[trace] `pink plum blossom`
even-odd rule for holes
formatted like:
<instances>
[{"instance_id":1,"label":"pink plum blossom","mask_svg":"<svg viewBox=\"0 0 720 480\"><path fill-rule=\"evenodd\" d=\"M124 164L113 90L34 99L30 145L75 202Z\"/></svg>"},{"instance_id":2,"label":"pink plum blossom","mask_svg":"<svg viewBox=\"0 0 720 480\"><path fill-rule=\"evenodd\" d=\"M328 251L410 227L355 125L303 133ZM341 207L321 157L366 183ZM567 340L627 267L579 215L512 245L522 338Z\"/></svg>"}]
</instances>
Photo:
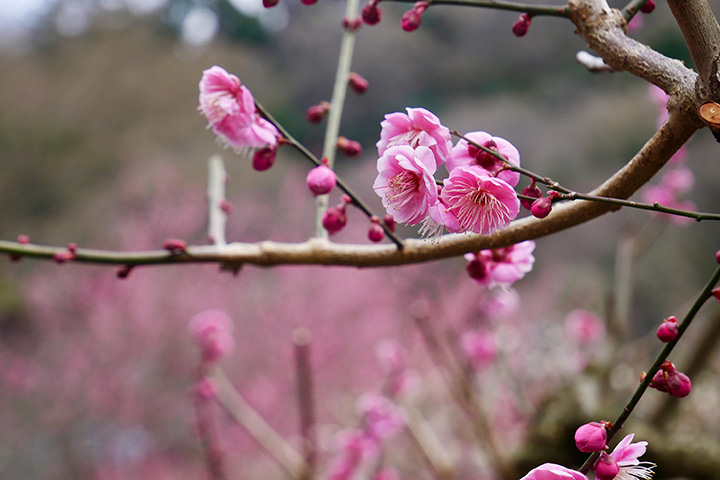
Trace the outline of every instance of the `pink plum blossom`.
<instances>
[{"instance_id":1,"label":"pink plum blossom","mask_svg":"<svg viewBox=\"0 0 720 480\"><path fill-rule=\"evenodd\" d=\"M462 138L453 148L446 161L447 170L451 171L458 166L465 166L476 165L486 170L487 174L503 180L513 187L518 184L520 173L506 169L506 164L492 155L470 144ZM520 166L520 155L518 150L508 141L500 137L495 137L483 131L477 131L464 134L467 138L480 145L496 151L502 155L513 165Z\"/></svg>"},{"instance_id":2,"label":"pink plum blossom","mask_svg":"<svg viewBox=\"0 0 720 480\"><path fill-rule=\"evenodd\" d=\"M241 83L237 76L230 74L220 66L214 66L204 71L199 86L199 109L208 120L209 126L218 137L237 150L274 147L280 134L274 125L258 115L252 93Z\"/></svg>"},{"instance_id":3,"label":"pink plum blossom","mask_svg":"<svg viewBox=\"0 0 720 480\"><path fill-rule=\"evenodd\" d=\"M535 247L535 241L528 240L511 246L495 249L486 249L474 254L470 252L464 256L468 261L467 270L472 279L481 285L491 288L497 286L508 287L525 276L525 274L531 271L535 260L533 254Z\"/></svg>"},{"instance_id":4,"label":"pink plum blossom","mask_svg":"<svg viewBox=\"0 0 720 480\"><path fill-rule=\"evenodd\" d=\"M373 186L374 190L382 199L383 205L396 222L412 225L418 224L427 216L429 208L437 202L437 189L433 175L436 169L434 153L428 147L419 146L415 149L407 145L391 147L384 151L377 164L378 174Z\"/></svg>"},{"instance_id":5,"label":"pink plum blossom","mask_svg":"<svg viewBox=\"0 0 720 480\"><path fill-rule=\"evenodd\" d=\"M517 195L513 188L503 180L487 175L484 169L476 166L458 167L452 170L449 177L444 180L444 186L441 193L441 197L446 207L447 212L455 218L463 231L484 235L491 235L496 232L505 229L509 224L519 213L520 205Z\"/></svg>"},{"instance_id":6,"label":"pink plum blossom","mask_svg":"<svg viewBox=\"0 0 720 480\"><path fill-rule=\"evenodd\" d=\"M392 147L405 145L414 148L421 146L430 148L435 158L436 167L440 166L445 160L451 151L452 143L449 129L441 124L437 116L423 108L407 108L407 114L396 112L385 115L385 120L381 122L381 130L380 139L377 143L378 155L382 156L386 150Z\"/></svg>"},{"instance_id":7,"label":"pink plum blossom","mask_svg":"<svg viewBox=\"0 0 720 480\"><path fill-rule=\"evenodd\" d=\"M644 441L632 443L635 434L628 434L615 448L610 455L617 463L620 468L615 480L646 480L652 478L653 473L652 469L656 464L649 462L641 462L637 459L646 452L647 442Z\"/></svg>"},{"instance_id":8,"label":"pink plum blossom","mask_svg":"<svg viewBox=\"0 0 720 480\"><path fill-rule=\"evenodd\" d=\"M532 470L520 480L588 480L587 476L586 476L580 472L552 463L546 463Z\"/></svg>"}]
</instances>

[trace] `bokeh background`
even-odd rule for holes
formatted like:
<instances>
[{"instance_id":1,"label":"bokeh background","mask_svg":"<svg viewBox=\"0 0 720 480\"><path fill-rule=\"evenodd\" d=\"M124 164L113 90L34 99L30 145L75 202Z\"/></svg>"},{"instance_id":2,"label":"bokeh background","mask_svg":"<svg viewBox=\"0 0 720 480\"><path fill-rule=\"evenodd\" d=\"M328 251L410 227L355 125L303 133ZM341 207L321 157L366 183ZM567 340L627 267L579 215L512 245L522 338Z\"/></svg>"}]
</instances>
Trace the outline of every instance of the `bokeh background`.
<instances>
[{"instance_id":1,"label":"bokeh background","mask_svg":"<svg viewBox=\"0 0 720 480\"><path fill-rule=\"evenodd\" d=\"M484 326L498 334L499 349L508 357L521 356L512 368L537 402L553 396L565 375L578 373L564 345L563 320L569 311L581 307L615 322L614 342L641 341L633 349L606 348L588 359L613 363L603 372L615 379L606 403L600 394L590 410L608 408L612 417L656 347L647 337L663 317L682 314L711 271L720 231L712 222L680 226L648 214L623 210L572 230L537 241L535 271L517 285L521 305L499 321L482 309L487 295L465 275L463 259L384 270L306 267L244 268L236 278L211 266L140 268L124 281L116 280L114 269L23 260L0 265L0 477L31 479L110 478L203 478L203 459L193 429L192 390L198 354L186 330L190 317L207 308L222 308L234 318L237 349L224 363L239 390L280 431L293 440L297 429L291 334L300 325L312 331L322 455L331 456L333 433L356 422L355 397L376 388L382 377L372 350L379 339L400 340L418 369L432 377L433 368L412 316L419 309L427 309L440 329ZM345 3L328 0L311 7L285 0L272 10L263 10L259 0L0 0L0 238L11 240L24 233L35 243L119 249L156 249L170 236L205 244L205 187L208 157L220 151L232 178L227 194L234 207L228 226L229 240L251 242L264 239L301 241L313 234L313 201L303 182L308 166L294 152L282 151L273 169L255 173L247 160L219 147L197 111L197 86L203 70L217 64L236 74L287 128L316 153L321 149L323 128L305 123L305 109L330 97ZM428 107L452 130L484 130L512 141L521 152L523 165L579 191L590 190L626 162L653 132L659 115L646 84L627 74L590 74L573 59L584 46L567 20L536 17L526 38L515 38L510 29L516 14L489 10L431 7L419 30L408 35L399 28L405 4L383 3L383 22L359 30L353 68L371 82L367 94L349 96L340 132L364 145L360 158L339 158L337 171L380 212L381 204L371 189L375 168L374 147L383 115L410 106ZM718 146L706 130L689 142L687 164L695 174L695 185L687 195L702 211L717 211ZM237 478L276 477L281 473L242 429L220 416L230 465ZM684 409L697 415L668 428L692 433L717 431L716 354ZM662 52L691 64L680 33L663 1L633 36ZM497 420L517 448L539 423L536 413ZM365 242L367 221L355 211L337 241ZM629 274L617 278L618 244L628 248L628 238L637 240ZM456 429L443 408L430 417L450 440ZM631 296L625 314L615 318L618 283ZM465 461L464 476L472 478L482 460ZM421 466L404 465L405 471L422 478ZM462 457L463 441L449 442Z\"/></svg>"}]
</instances>

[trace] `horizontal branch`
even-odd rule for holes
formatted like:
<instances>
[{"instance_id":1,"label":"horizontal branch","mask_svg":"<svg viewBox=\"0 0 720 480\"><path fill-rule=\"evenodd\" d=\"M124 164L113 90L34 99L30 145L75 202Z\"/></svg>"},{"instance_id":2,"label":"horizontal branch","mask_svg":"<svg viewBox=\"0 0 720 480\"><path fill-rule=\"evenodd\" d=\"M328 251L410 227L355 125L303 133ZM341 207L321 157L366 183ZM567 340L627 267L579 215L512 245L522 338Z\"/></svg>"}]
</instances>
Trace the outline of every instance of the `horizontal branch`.
<instances>
[{"instance_id":1,"label":"horizontal branch","mask_svg":"<svg viewBox=\"0 0 720 480\"><path fill-rule=\"evenodd\" d=\"M78 248L71 261L75 262L129 266L198 263L219 263L225 268L235 270L246 264L272 266L288 264L353 266L358 267L377 267L421 263L453 257L484 249L508 246L521 241L543 237L578 225L622 207L604 203L576 201L556 205L548 217L541 219L530 217L515 221L506 229L491 236L467 234L452 234L443 236L437 243L415 239L407 239L402 251L394 245L340 244L323 239L312 239L302 243L287 243L267 241L256 243L232 243L225 246L189 246L185 252L174 253L163 250L141 252L118 252ZM604 183L592 191L590 195L625 200L650 179L689 138L698 129L697 124L681 113L671 112L666 123L657 131L631 160ZM15 257L22 256L49 259L67 249L14 242L0 241L0 251Z\"/></svg>"}]
</instances>

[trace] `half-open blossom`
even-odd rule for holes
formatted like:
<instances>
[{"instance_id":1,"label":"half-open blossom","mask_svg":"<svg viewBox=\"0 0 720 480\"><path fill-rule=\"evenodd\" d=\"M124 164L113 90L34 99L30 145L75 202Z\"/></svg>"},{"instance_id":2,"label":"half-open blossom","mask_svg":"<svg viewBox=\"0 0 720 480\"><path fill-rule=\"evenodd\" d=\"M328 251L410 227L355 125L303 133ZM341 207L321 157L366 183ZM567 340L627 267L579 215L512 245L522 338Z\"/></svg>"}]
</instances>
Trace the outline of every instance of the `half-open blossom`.
<instances>
[{"instance_id":1,"label":"half-open blossom","mask_svg":"<svg viewBox=\"0 0 720 480\"><path fill-rule=\"evenodd\" d=\"M486 235L491 235L497 231L505 229L513 219L517 217L520 208L520 204L516 193L511 186L501 179L487 175L484 169L476 166L458 167L452 170L448 178L444 180L444 186L441 193L441 197L447 207L447 212L455 218L463 231Z\"/></svg>"},{"instance_id":2,"label":"half-open blossom","mask_svg":"<svg viewBox=\"0 0 720 480\"><path fill-rule=\"evenodd\" d=\"M477 165L487 171L488 175L497 177L514 187L519 181L519 173L508 169L506 163L483 150L476 147L462 138L453 148L446 161L448 172L459 166ZM503 138L494 136L482 131L466 133L464 136L477 144L501 154L505 158L513 165L520 166L520 154L516 147Z\"/></svg>"},{"instance_id":3,"label":"half-open blossom","mask_svg":"<svg viewBox=\"0 0 720 480\"><path fill-rule=\"evenodd\" d=\"M587 476L580 472L569 469L563 466L551 463L546 463L532 470L519 480L588 480Z\"/></svg>"},{"instance_id":4,"label":"half-open blossom","mask_svg":"<svg viewBox=\"0 0 720 480\"><path fill-rule=\"evenodd\" d=\"M386 150L394 146L407 145L415 149L420 146L429 147L435 157L436 167L443 163L452 149L452 143L449 129L441 124L437 116L423 108L407 108L407 114L398 112L387 114L381 124L381 130L380 139L377 143L378 155L382 156Z\"/></svg>"},{"instance_id":5,"label":"half-open blossom","mask_svg":"<svg viewBox=\"0 0 720 480\"><path fill-rule=\"evenodd\" d=\"M374 190L382 199L383 205L396 222L412 225L420 223L426 216L429 208L437 202L437 189L433 175L436 169L435 156L429 147L419 146L415 149L407 145L391 147L383 152L377 163L378 174L373 186Z\"/></svg>"},{"instance_id":6,"label":"half-open blossom","mask_svg":"<svg viewBox=\"0 0 720 480\"><path fill-rule=\"evenodd\" d=\"M610 455L617 463L620 468L614 480L647 480L652 478L653 473L652 468L656 465L650 462L641 462L637 459L646 452L647 442L644 441L632 443L635 434L628 434L615 448Z\"/></svg>"},{"instance_id":7,"label":"half-open blossom","mask_svg":"<svg viewBox=\"0 0 720 480\"><path fill-rule=\"evenodd\" d=\"M275 146L280 135L276 127L257 113L253 95L240 81L237 76L230 74L220 66L214 66L204 71L199 86L199 109L208 120L209 126L218 137L237 150L262 148Z\"/></svg>"},{"instance_id":8,"label":"half-open blossom","mask_svg":"<svg viewBox=\"0 0 720 480\"><path fill-rule=\"evenodd\" d=\"M511 246L494 249L486 249L476 253L469 253L464 256L468 262L466 268L471 278L481 285L489 287L501 286L506 288L524 277L526 273L531 271L535 260L533 253L535 246L535 241L529 240Z\"/></svg>"}]
</instances>

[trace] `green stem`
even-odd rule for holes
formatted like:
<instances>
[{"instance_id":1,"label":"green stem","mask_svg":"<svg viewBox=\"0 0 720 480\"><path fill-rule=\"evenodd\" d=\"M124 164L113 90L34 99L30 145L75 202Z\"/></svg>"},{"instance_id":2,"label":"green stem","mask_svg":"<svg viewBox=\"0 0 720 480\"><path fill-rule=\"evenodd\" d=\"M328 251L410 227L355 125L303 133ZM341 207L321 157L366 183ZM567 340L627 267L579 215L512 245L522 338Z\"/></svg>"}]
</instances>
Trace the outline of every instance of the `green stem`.
<instances>
[{"instance_id":1,"label":"green stem","mask_svg":"<svg viewBox=\"0 0 720 480\"><path fill-rule=\"evenodd\" d=\"M629 417L639 401L649 386L655 374L660 368L661 364L666 360L685 332L704 303L713 296L711 292L720 279L720 267L718 267L709 281L699 295L679 325L677 338L665 346L657 357L633 395L624 408L607 433L608 443L612 440L616 433L622 428L624 423ZM588 457L580 469L580 472L587 473L590 469L599 455L598 451Z\"/></svg>"},{"instance_id":2,"label":"green stem","mask_svg":"<svg viewBox=\"0 0 720 480\"><path fill-rule=\"evenodd\" d=\"M481 0L430 0L429 5L441 5L462 6L512 11L527 13L533 16L549 16L569 18L570 14L570 9L564 5L536 5L505 1ZM416 0L384 0L387 1L394 1L400 3L415 3Z\"/></svg>"}]
</instances>

